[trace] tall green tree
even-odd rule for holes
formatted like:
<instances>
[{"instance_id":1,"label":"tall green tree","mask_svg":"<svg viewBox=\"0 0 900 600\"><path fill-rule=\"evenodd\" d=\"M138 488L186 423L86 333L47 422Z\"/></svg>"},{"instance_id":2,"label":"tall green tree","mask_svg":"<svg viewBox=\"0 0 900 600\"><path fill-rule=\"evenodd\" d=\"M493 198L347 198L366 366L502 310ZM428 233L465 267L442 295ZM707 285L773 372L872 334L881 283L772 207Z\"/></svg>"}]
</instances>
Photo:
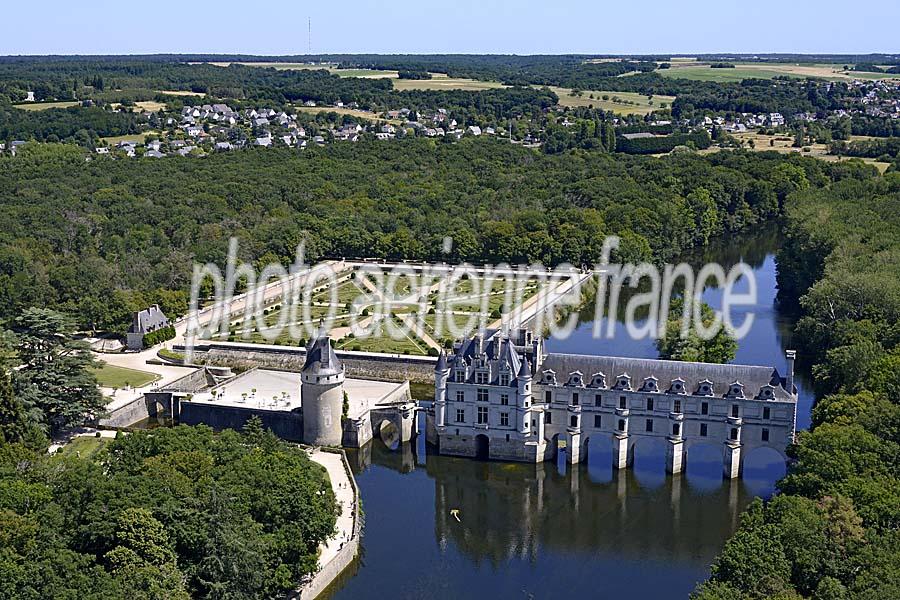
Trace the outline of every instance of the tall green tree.
<instances>
[{"instance_id":1,"label":"tall green tree","mask_svg":"<svg viewBox=\"0 0 900 600\"><path fill-rule=\"evenodd\" d=\"M19 367L14 371L14 390L26 407L38 410L39 423L53 434L64 428L83 424L87 420L102 414L105 408L105 402L90 368L95 364L87 345L73 338L74 325L71 319L64 314L48 309L28 308L14 322L14 330L17 334Z\"/></svg>"}]
</instances>

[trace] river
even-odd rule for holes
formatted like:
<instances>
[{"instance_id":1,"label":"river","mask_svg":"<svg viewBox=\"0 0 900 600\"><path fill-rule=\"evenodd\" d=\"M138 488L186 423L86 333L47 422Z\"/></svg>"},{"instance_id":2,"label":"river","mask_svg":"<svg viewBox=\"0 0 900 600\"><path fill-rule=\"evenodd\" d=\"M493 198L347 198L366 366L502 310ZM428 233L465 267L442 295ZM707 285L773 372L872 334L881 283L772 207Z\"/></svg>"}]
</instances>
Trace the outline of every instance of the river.
<instances>
[{"instance_id":1,"label":"river","mask_svg":"<svg viewBox=\"0 0 900 600\"><path fill-rule=\"evenodd\" d=\"M709 565L738 525L740 513L755 496L769 497L785 468L775 453L756 452L746 458L742 480L721 480L721 450L692 453L686 472L673 478L665 473L663 445L638 449L632 470L613 471L610 448L591 446L588 463L570 467L563 461L534 465L480 462L431 454L421 435L414 443L391 449L378 440L359 450L348 452L361 491L365 521L361 556L325 596L336 598L545 598L576 594L582 597L683 598L708 575ZM775 308L777 230L767 227L755 235L729 240L685 260L692 264L716 260L727 270L740 259L752 267L759 291L754 323L749 335L740 342L735 363L772 365L785 372L784 350L790 347L790 320ZM547 340L548 351L656 358L653 340L631 340L622 326L613 340L592 340L593 308L579 315L579 325L567 340ZM812 397L809 381L800 368L796 380L799 389L798 428L809 426ZM703 299L717 309L721 305L721 289L706 288Z\"/></svg>"}]
</instances>

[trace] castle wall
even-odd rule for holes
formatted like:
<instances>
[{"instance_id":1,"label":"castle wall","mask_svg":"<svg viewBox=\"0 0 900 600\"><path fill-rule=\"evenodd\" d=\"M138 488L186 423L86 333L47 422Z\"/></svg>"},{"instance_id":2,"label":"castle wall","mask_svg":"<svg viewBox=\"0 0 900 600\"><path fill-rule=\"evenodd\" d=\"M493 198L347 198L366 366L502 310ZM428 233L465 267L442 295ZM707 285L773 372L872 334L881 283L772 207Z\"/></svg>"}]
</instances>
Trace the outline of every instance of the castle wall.
<instances>
[{"instance_id":1,"label":"castle wall","mask_svg":"<svg viewBox=\"0 0 900 600\"><path fill-rule=\"evenodd\" d=\"M180 403L180 422L189 425L205 424L216 430L231 429L240 431L251 417L256 416L260 418L264 428L269 429L280 438L292 441L302 441L303 435L303 417L299 412L271 411L257 408L226 406L202 402L189 402L185 401Z\"/></svg>"},{"instance_id":2,"label":"castle wall","mask_svg":"<svg viewBox=\"0 0 900 600\"><path fill-rule=\"evenodd\" d=\"M194 350L194 361L206 364L226 366L241 370L257 367L264 367L295 371L301 371L305 358L305 348L233 342L205 342L196 346ZM399 382L408 380L414 383L434 384L433 368L437 358L430 357L380 354L363 352L343 351L334 351L344 365L346 377Z\"/></svg>"}]
</instances>

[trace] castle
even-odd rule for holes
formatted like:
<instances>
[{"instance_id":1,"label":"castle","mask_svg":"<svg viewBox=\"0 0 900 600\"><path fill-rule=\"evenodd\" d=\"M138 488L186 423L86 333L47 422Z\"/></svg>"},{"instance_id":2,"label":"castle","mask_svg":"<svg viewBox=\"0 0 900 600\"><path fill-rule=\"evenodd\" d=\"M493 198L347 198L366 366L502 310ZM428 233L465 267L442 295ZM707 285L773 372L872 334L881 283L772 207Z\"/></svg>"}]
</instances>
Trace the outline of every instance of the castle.
<instances>
[{"instance_id":1,"label":"castle","mask_svg":"<svg viewBox=\"0 0 900 600\"><path fill-rule=\"evenodd\" d=\"M327 334L314 336L306 348L301 372L255 367L236 376L227 368L207 366L157 391L147 394L149 404L162 405L163 411L171 414L176 422L193 425L204 423L216 429L242 429L251 417L258 417L264 426L282 438L315 446L362 447L376 435L389 444L409 441L415 434L415 404L412 400L408 380L401 383L346 377L344 365L336 353Z\"/></svg>"},{"instance_id":2,"label":"castle","mask_svg":"<svg viewBox=\"0 0 900 600\"><path fill-rule=\"evenodd\" d=\"M772 448L786 459L785 449L794 440L797 396L793 382L795 352L787 351L788 367L784 377L771 367L683 362L552 353L544 353L542 340L525 328L511 333L490 329L456 344L451 355L440 354L435 370L435 404L427 426L428 440L437 445L441 454L514 461L537 462L556 459L560 441L564 441L568 463L585 461L590 437L607 437L612 446L614 468L626 468L633 463L635 441L649 436L665 441L667 470L672 473L682 472L691 447L710 443L722 446L724 477L740 477L744 455L760 447Z\"/></svg>"}]
</instances>

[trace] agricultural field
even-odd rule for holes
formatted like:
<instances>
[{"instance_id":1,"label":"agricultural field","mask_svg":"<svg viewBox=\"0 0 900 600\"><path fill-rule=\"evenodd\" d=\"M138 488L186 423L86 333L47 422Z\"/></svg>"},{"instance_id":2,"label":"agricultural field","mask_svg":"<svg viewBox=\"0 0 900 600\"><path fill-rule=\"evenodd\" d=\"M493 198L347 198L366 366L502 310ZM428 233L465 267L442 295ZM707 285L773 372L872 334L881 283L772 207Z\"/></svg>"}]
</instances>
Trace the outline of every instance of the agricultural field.
<instances>
[{"instance_id":1,"label":"agricultural field","mask_svg":"<svg viewBox=\"0 0 900 600\"><path fill-rule=\"evenodd\" d=\"M495 81L485 81L463 78L452 78L442 73L432 73L432 79L426 80L397 79L393 81L394 88L398 90L451 90L478 91L503 88L508 87L503 84Z\"/></svg>"},{"instance_id":2,"label":"agricultural field","mask_svg":"<svg viewBox=\"0 0 900 600\"><path fill-rule=\"evenodd\" d=\"M101 139L109 145L115 145L121 142L127 142L144 143L148 137L155 136L159 137L161 134L157 131L148 131L143 133L118 136L103 137Z\"/></svg>"},{"instance_id":3,"label":"agricultural field","mask_svg":"<svg viewBox=\"0 0 900 600\"><path fill-rule=\"evenodd\" d=\"M165 108L166 104L162 102L154 101L150 100L148 101L140 101L135 103L135 107L141 111L146 112L156 112Z\"/></svg>"},{"instance_id":4,"label":"agricultural field","mask_svg":"<svg viewBox=\"0 0 900 600\"><path fill-rule=\"evenodd\" d=\"M67 108L80 105L80 103L76 101L67 101L63 102L45 102L41 103L31 102L15 104L13 106L20 109L28 111L39 111L54 108Z\"/></svg>"},{"instance_id":5,"label":"agricultural field","mask_svg":"<svg viewBox=\"0 0 900 600\"><path fill-rule=\"evenodd\" d=\"M278 70L326 70L334 74L344 77L381 78L396 78L398 75L397 71L385 70L359 69L339 69L335 63L325 64L297 63L285 62L240 62L236 63L226 62L210 62L211 65L223 67L227 67L233 64L237 64L250 67L267 68L272 68Z\"/></svg>"},{"instance_id":6,"label":"agricultural field","mask_svg":"<svg viewBox=\"0 0 900 600\"><path fill-rule=\"evenodd\" d=\"M899 78L900 75L894 75L845 71L843 65L829 64L748 63L735 62L735 68L711 68L709 64L691 60L673 61L670 68L657 71L660 75L675 78L717 82L738 82L747 78L771 79L775 77L816 78L836 80Z\"/></svg>"},{"instance_id":7,"label":"agricultural field","mask_svg":"<svg viewBox=\"0 0 900 600\"><path fill-rule=\"evenodd\" d=\"M101 363L99 367L93 369L93 372L100 386L108 388L124 389L128 387L137 388L142 387L158 379L158 375L144 371Z\"/></svg>"},{"instance_id":8,"label":"agricultural field","mask_svg":"<svg viewBox=\"0 0 900 600\"><path fill-rule=\"evenodd\" d=\"M753 132L730 134L742 143L744 147L758 151L775 151L783 154L794 153L800 153L831 162L837 162L850 160L850 158L828 154L828 148L826 144L816 143L810 143L801 148L793 147L794 139L791 135L777 135L771 136ZM889 166L889 163L880 162L866 157L865 159L857 159L873 165L883 174ZM700 152L702 153L719 152L719 148L713 147ZM869 139L864 136L853 136L854 141L861 139ZM803 150L808 148L808 152Z\"/></svg>"},{"instance_id":9,"label":"agricultural field","mask_svg":"<svg viewBox=\"0 0 900 600\"><path fill-rule=\"evenodd\" d=\"M675 100L675 96L655 96L648 100L648 96L631 92L613 92L588 90L580 91L578 95L572 95L573 89L558 87L549 87L559 98L559 104L564 107L586 107L590 106L623 115L632 114L644 115L660 108L664 104L669 108Z\"/></svg>"},{"instance_id":10,"label":"agricultural field","mask_svg":"<svg viewBox=\"0 0 900 600\"><path fill-rule=\"evenodd\" d=\"M482 278L460 279L451 285L449 280L433 277L420 280L420 276L398 276L388 290L386 285L379 285L374 276L351 269L338 274L335 284L324 284L311 291L309 317L305 318L299 298L291 305L271 304L261 317L267 328L282 322L300 329L302 339L292 338L287 326L274 341L266 340L258 329L256 319L246 325L242 315L231 322L228 333L213 335L213 339L282 345L300 345L331 315L334 319L326 325L337 349L416 355L431 355L454 341L447 325L450 319L460 327L496 324L513 307L526 306L543 287L533 280L512 285L507 297L506 283L499 279L492 282ZM356 337L350 327L353 318L363 330L375 332L367 337ZM396 339L389 334L391 324L400 329L405 323L409 332Z\"/></svg>"},{"instance_id":11,"label":"agricultural field","mask_svg":"<svg viewBox=\"0 0 900 600\"><path fill-rule=\"evenodd\" d=\"M373 112L355 109L332 107L308 107L300 105L295 105L295 109L299 111L315 114L324 112L325 113L333 112L338 114L354 116L354 117L371 121L388 122L395 124L401 124L402 120L384 118Z\"/></svg>"}]
</instances>

